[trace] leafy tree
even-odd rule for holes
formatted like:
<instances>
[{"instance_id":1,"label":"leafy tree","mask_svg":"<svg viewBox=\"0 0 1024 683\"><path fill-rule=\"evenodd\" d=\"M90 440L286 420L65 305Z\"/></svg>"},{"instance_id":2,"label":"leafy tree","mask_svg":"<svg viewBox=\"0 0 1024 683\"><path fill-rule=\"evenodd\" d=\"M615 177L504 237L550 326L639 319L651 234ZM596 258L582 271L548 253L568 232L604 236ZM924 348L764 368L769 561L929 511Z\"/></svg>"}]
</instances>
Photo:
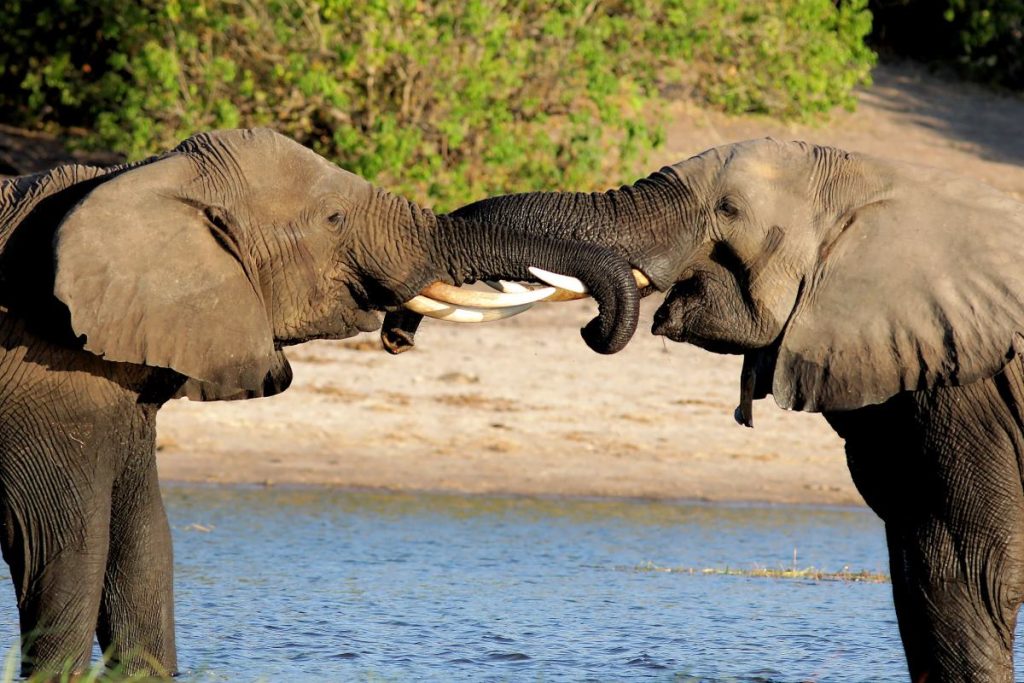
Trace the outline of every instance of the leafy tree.
<instances>
[{"instance_id":1,"label":"leafy tree","mask_svg":"<svg viewBox=\"0 0 1024 683\"><path fill-rule=\"evenodd\" d=\"M663 140L658 122L665 86L681 83L727 111L754 111L800 118L854 103L852 88L867 81L875 56L863 43L871 23L865 0L553 0L468 0L456 3L422 0L8 0L0 19L0 117L13 124L83 131L82 144L117 150L135 158L163 150L199 129L265 125L291 136L355 172L414 197L447 207L491 193L552 187L603 188L631 178L638 159Z\"/></svg>"}]
</instances>

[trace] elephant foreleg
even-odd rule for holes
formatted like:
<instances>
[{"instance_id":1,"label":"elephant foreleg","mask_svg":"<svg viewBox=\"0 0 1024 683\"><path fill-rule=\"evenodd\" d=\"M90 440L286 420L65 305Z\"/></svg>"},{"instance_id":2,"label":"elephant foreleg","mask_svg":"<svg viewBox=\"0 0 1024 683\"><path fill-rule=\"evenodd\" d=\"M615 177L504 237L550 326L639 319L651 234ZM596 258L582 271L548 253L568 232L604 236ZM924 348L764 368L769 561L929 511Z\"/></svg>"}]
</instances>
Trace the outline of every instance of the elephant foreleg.
<instances>
[{"instance_id":1,"label":"elephant foreleg","mask_svg":"<svg viewBox=\"0 0 1024 683\"><path fill-rule=\"evenodd\" d=\"M845 413L825 414L834 428L845 438L851 474L866 501L885 522L896 612L913 682L1013 681L1012 645L1018 609L1024 592L1024 494L1017 454L1021 452L1022 433L1015 415L1006 406L994 383L980 383L968 387L948 388L932 394L906 395L880 405Z\"/></svg>"},{"instance_id":2,"label":"elephant foreleg","mask_svg":"<svg viewBox=\"0 0 1024 683\"><path fill-rule=\"evenodd\" d=\"M940 681L1013 681L1012 647L1018 608L1021 597L1022 561L1020 543L1007 544L1005 540L1019 534L1019 529L999 529L991 523L976 529L957 529L949 520L933 519L918 525L887 524L887 530L893 585L893 596L912 680L933 683ZM1015 519L1019 526L1024 520Z\"/></svg>"},{"instance_id":3,"label":"elephant foreleg","mask_svg":"<svg viewBox=\"0 0 1024 683\"><path fill-rule=\"evenodd\" d=\"M83 499L81 484L58 470L49 472L52 478L44 487L17 477L3 476L3 495L0 499L3 526L2 541L3 555L9 565L17 596L22 645L22 673L69 674L86 670L90 661L108 551L109 497L101 492ZM6 453L7 464L16 458Z\"/></svg>"},{"instance_id":4,"label":"elephant foreleg","mask_svg":"<svg viewBox=\"0 0 1024 683\"><path fill-rule=\"evenodd\" d=\"M127 674L146 672L167 676L177 673L173 607L173 568L170 530L159 490L154 448L155 436L155 418L140 426L144 432L137 441L137 449L113 485L109 551L97 632L100 645L112 666Z\"/></svg>"}]
</instances>

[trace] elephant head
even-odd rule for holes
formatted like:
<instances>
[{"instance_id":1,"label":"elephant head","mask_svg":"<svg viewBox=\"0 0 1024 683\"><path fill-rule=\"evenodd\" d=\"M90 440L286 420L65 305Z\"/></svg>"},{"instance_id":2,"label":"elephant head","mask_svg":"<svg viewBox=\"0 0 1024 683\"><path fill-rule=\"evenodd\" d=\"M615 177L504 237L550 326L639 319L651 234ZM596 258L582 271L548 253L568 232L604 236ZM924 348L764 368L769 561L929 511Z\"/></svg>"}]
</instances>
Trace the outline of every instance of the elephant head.
<instances>
[{"instance_id":1,"label":"elephant head","mask_svg":"<svg viewBox=\"0 0 1024 683\"><path fill-rule=\"evenodd\" d=\"M19 233L36 235L35 242L46 244L51 292L68 309L70 327L84 348L108 360L170 368L190 379L183 391L194 398L227 398L273 393L283 389L291 375L280 347L312 339L345 337L380 326L375 311L398 306L435 281L456 285L478 278L532 279L529 266L571 271L596 289L602 310L583 335L595 349L612 353L626 343L635 325L638 295L627 264L611 251L508 230L486 222L439 216L375 187L289 139L267 130L240 130L195 135L167 154L112 170L73 166L8 181L0 189L1 288L7 300L23 299L28 268L17 246Z\"/></svg>"},{"instance_id":2,"label":"elephant head","mask_svg":"<svg viewBox=\"0 0 1024 683\"><path fill-rule=\"evenodd\" d=\"M825 147L766 139L723 146L664 169L633 185L601 194L537 193L494 197L462 208L454 215L614 248L648 277L654 288L670 292L655 317L654 333L723 353L745 355L738 420L750 424L750 402L771 393L783 408L812 411L846 410L883 402L900 391L969 383L998 373L1021 346L1024 327L1024 206L990 188L931 169L881 160Z\"/></svg>"}]
</instances>

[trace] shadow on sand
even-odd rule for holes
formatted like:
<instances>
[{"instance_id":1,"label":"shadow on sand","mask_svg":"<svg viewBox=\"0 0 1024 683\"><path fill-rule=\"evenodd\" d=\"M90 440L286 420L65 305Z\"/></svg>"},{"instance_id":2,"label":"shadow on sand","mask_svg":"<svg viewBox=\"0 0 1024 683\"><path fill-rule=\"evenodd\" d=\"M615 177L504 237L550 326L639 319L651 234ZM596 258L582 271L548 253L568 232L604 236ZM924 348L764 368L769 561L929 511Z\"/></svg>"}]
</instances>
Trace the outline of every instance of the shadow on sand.
<instances>
[{"instance_id":1,"label":"shadow on sand","mask_svg":"<svg viewBox=\"0 0 1024 683\"><path fill-rule=\"evenodd\" d=\"M874 85L862 94L863 100L907 119L913 123L964 143L982 157L991 161L1024 165L1024 97L1010 93L1002 93L986 87L956 79L928 74L920 65L889 63L879 67L873 72Z\"/></svg>"}]
</instances>

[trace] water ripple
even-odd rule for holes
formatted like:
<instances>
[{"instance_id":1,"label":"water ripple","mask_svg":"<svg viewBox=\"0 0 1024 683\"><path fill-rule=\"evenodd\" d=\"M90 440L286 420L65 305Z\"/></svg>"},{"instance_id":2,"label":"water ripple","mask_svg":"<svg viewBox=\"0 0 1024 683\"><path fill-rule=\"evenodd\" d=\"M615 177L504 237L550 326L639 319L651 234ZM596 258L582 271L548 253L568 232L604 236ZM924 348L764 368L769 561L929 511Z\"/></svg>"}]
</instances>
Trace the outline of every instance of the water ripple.
<instances>
[{"instance_id":1,"label":"water ripple","mask_svg":"<svg viewBox=\"0 0 1024 683\"><path fill-rule=\"evenodd\" d=\"M512 662L520 662L527 661L531 659L528 655L518 652L501 652L493 651L487 653L486 658L491 661Z\"/></svg>"},{"instance_id":2,"label":"water ripple","mask_svg":"<svg viewBox=\"0 0 1024 683\"><path fill-rule=\"evenodd\" d=\"M828 571L843 569L886 571L887 561L881 526L870 511L858 509L693 505L635 502L509 499L277 489L179 488L168 488L165 497L175 538L177 631L183 683L234 681L545 681L761 682L900 680L907 676L888 586L635 571L645 561L661 567L791 567L796 546L800 564ZM11 582L0 584L0 622L10 646L18 631ZM214 528L212 534L183 531L189 523Z\"/></svg>"}]
</instances>

